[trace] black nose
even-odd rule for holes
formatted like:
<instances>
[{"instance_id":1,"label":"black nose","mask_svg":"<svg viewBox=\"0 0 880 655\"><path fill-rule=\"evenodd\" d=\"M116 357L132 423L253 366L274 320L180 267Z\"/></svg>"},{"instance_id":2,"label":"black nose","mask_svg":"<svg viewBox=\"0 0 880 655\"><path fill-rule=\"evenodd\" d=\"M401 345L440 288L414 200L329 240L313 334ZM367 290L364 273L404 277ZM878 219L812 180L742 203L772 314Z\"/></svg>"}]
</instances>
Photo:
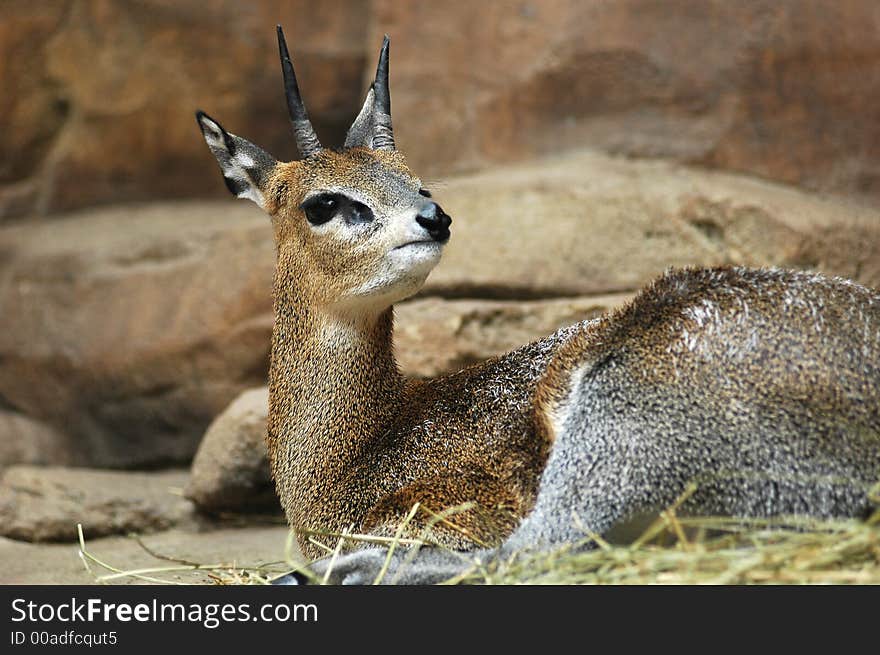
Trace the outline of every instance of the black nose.
<instances>
[{"instance_id":1,"label":"black nose","mask_svg":"<svg viewBox=\"0 0 880 655\"><path fill-rule=\"evenodd\" d=\"M452 220L442 209L436 202L426 202L415 217L418 224L427 230L432 239L439 241L444 241L448 239L450 235L449 227L451 224Z\"/></svg>"}]
</instances>

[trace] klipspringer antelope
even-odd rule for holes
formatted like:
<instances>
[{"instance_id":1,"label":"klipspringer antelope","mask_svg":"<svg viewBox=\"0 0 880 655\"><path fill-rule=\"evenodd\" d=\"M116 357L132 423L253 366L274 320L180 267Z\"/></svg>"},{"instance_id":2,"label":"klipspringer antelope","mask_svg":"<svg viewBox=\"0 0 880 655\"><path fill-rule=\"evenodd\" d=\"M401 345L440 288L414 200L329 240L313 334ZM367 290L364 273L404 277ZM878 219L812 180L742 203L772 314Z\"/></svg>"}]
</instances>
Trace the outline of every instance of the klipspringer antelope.
<instances>
[{"instance_id":1,"label":"klipspringer antelope","mask_svg":"<svg viewBox=\"0 0 880 655\"><path fill-rule=\"evenodd\" d=\"M346 530L390 537L404 524L403 538L429 535L440 548L424 548L394 575L399 582L433 582L463 566L452 551L473 550L479 558L579 541L587 533L603 535L626 522L669 505L694 481L700 483L680 511L757 517L804 514L819 517L856 516L869 510L868 488L880 478L880 294L850 281L806 272L732 267L668 271L621 308L455 374L428 380L406 380L397 369L392 344L393 304L416 293L440 258L452 222L395 149L389 94L389 41L382 46L375 79L341 149L322 148L302 101L280 25L278 37L287 103L301 160L283 163L199 111L197 121L233 195L254 201L270 215L277 250L271 359L268 454L279 497L305 555L324 555L306 536L317 531L336 535ZM344 582L369 582L385 561L385 550L373 546L341 555L329 579ZM462 511L441 521L436 518L453 506Z\"/></svg>"}]
</instances>

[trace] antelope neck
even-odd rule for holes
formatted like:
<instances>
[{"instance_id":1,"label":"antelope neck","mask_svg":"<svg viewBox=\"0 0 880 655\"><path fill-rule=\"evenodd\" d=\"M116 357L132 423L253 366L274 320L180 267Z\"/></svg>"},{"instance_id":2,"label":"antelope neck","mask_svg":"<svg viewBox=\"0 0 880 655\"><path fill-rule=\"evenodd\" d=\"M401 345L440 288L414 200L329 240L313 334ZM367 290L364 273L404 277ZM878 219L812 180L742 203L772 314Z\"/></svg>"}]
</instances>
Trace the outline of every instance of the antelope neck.
<instances>
[{"instance_id":1,"label":"antelope neck","mask_svg":"<svg viewBox=\"0 0 880 655\"><path fill-rule=\"evenodd\" d=\"M270 376L269 452L275 480L284 480L285 489L278 489L292 525L320 524L333 519L346 504L354 504L354 499L344 497L342 481L350 478L362 456L387 430L399 405L404 382L394 359L392 340L393 313L391 307L377 314L344 315L306 306L291 290L276 288Z\"/></svg>"}]
</instances>

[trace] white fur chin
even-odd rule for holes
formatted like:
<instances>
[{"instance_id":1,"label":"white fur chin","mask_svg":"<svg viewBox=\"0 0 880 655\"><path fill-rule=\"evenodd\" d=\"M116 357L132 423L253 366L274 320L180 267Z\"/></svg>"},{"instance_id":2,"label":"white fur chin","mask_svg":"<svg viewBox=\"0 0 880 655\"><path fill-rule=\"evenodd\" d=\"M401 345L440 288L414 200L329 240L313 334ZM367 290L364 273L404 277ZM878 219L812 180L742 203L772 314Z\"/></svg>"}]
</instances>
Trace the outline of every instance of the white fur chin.
<instances>
[{"instance_id":1,"label":"white fur chin","mask_svg":"<svg viewBox=\"0 0 880 655\"><path fill-rule=\"evenodd\" d=\"M391 250L388 254L388 258L395 269L416 275L422 272L426 275L438 264L442 253L442 248L440 244L422 242Z\"/></svg>"},{"instance_id":2,"label":"white fur chin","mask_svg":"<svg viewBox=\"0 0 880 655\"><path fill-rule=\"evenodd\" d=\"M377 275L359 288L352 291L351 297L359 299L358 302L387 306L400 301L416 293L423 285L428 275L441 259L442 247L438 244L419 244L393 250L389 252L384 263Z\"/></svg>"}]
</instances>

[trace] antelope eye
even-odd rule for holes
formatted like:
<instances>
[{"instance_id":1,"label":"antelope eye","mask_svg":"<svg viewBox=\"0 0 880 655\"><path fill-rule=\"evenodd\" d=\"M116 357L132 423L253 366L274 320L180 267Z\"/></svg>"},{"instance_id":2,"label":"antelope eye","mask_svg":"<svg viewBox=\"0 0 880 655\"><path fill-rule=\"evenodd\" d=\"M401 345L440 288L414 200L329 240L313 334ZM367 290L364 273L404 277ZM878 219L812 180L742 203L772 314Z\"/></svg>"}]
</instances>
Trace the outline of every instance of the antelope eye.
<instances>
[{"instance_id":1,"label":"antelope eye","mask_svg":"<svg viewBox=\"0 0 880 655\"><path fill-rule=\"evenodd\" d=\"M311 198L304 202L301 207L305 214L308 221L316 226L327 222L337 213L340 204L338 198L333 194L322 194Z\"/></svg>"},{"instance_id":2,"label":"antelope eye","mask_svg":"<svg viewBox=\"0 0 880 655\"><path fill-rule=\"evenodd\" d=\"M419 189L418 193L422 196L424 197L431 198L432 196L431 192L426 189L422 188L423 189Z\"/></svg>"},{"instance_id":3,"label":"antelope eye","mask_svg":"<svg viewBox=\"0 0 880 655\"><path fill-rule=\"evenodd\" d=\"M374 219L374 215L371 209L361 202L353 201L350 218L351 222L363 223L372 221Z\"/></svg>"}]
</instances>

